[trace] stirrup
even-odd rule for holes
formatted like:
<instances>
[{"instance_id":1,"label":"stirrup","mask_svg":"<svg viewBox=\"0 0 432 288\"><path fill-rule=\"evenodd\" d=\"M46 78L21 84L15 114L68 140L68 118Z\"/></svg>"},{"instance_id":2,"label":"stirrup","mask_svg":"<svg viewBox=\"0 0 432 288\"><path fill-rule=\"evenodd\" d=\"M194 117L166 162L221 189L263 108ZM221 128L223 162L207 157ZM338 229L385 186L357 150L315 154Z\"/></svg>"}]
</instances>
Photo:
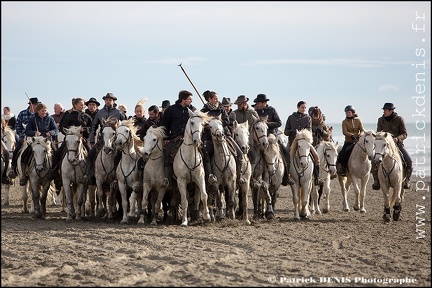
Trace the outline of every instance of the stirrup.
<instances>
[{"instance_id":1,"label":"stirrup","mask_svg":"<svg viewBox=\"0 0 432 288\"><path fill-rule=\"evenodd\" d=\"M314 183L317 187L318 186L324 185L324 180L322 178L318 177L316 178L315 178Z\"/></svg>"},{"instance_id":2,"label":"stirrup","mask_svg":"<svg viewBox=\"0 0 432 288\"><path fill-rule=\"evenodd\" d=\"M409 179L408 181L406 180L405 179L403 188L406 189L410 189L411 188L411 184Z\"/></svg>"},{"instance_id":3,"label":"stirrup","mask_svg":"<svg viewBox=\"0 0 432 288\"><path fill-rule=\"evenodd\" d=\"M27 185L28 180L28 176L23 176L25 177L21 178L19 182L20 186L24 186Z\"/></svg>"},{"instance_id":4,"label":"stirrup","mask_svg":"<svg viewBox=\"0 0 432 288\"><path fill-rule=\"evenodd\" d=\"M216 184L217 180L217 177L213 174L209 174L208 181L210 185L212 185Z\"/></svg>"},{"instance_id":5,"label":"stirrup","mask_svg":"<svg viewBox=\"0 0 432 288\"><path fill-rule=\"evenodd\" d=\"M15 177L16 179L17 173L16 174L15 169L13 169L9 171L7 176L10 178L14 179Z\"/></svg>"},{"instance_id":6,"label":"stirrup","mask_svg":"<svg viewBox=\"0 0 432 288\"><path fill-rule=\"evenodd\" d=\"M169 180L167 179L169 178L164 178L162 181L162 186L161 184L162 188L169 188L170 184Z\"/></svg>"},{"instance_id":7,"label":"stirrup","mask_svg":"<svg viewBox=\"0 0 432 288\"><path fill-rule=\"evenodd\" d=\"M380 189L380 185L379 182L377 183L373 183L372 185L372 189L375 190L379 190Z\"/></svg>"}]
</instances>

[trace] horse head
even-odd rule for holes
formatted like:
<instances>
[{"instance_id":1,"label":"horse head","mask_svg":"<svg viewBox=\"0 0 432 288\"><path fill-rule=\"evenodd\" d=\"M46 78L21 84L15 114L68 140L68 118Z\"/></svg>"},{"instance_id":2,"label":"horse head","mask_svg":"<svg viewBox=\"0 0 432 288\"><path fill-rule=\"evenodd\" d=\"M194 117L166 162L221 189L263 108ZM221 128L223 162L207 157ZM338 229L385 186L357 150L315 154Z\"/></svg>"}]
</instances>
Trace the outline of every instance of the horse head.
<instances>
[{"instance_id":1,"label":"horse head","mask_svg":"<svg viewBox=\"0 0 432 288\"><path fill-rule=\"evenodd\" d=\"M40 136L35 136L31 138L32 140L31 145L35 162L35 168L37 172L39 172L43 171L46 165L47 161L51 156L51 144L47 137Z\"/></svg>"},{"instance_id":2,"label":"horse head","mask_svg":"<svg viewBox=\"0 0 432 288\"><path fill-rule=\"evenodd\" d=\"M185 128L185 135L189 136L192 140L195 147L199 147L202 144L201 135L203 131L204 127L205 124L209 123L210 119L210 118L207 113L201 112L202 111L197 111L193 112L192 110L188 109L189 115L190 116L188 120L187 124Z\"/></svg>"},{"instance_id":3,"label":"horse head","mask_svg":"<svg viewBox=\"0 0 432 288\"><path fill-rule=\"evenodd\" d=\"M83 151L82 141L81 126L71 126L71 127L63 129L66 135L65 136L64 140L66 144L67 154L67 158L70 164L74 165L78 165L84 158L84 155L79 152Z\"/></svg>"},{"instance_id":4,"label":"horse head","mask_svg":"<svg viewBox=\"0 0 432 288\"><path fill-rule=\"evenodd\" d=\"M211 132L212 138L216 139L218 142L222 142L225 138L224 130L221 119L220 117L213 117L209 122L209 127Z\"/></svg>"},{"instance_id":5,"label":"horse head","mask_svg":"<svg viewBox=\"0 0 432 288\"><path fill-rule=\"evenodd\" d=\"M313 141L312 137L312 133L308 130L307 129L303 129L299 131L297 129L296 134L296 136L291 146L291 149L290 154L293 159L296 155L298 158L300 166L302 169L306 169L310 160L309 153L310 155L310 148Z\"/></svg>"},{"instance_id":6,"label":"horse head","mask_svg":"<svg viewBox=\"0 0 432 288\"><path fill-rule=\"evenodd\" d=\"M362 147L362 149L367 155L369 160L371 160L374 158L375 150L375 138L376 134L372 131L366 131L365 129L364 135L363 133L357 143L358 145L359 143L361 148ZM360 145L363 145L363 148L362 146Z\"/></svg>"},{"instance_id":7,"label":"horse head","mask_svg":"<svg viewBox=\"0 0 432 288\"><path fill-rule=\"evenodd\" d=\"M144 145L141 151L141 153L145 159L149 157L153 151L160 151L162 155L163 153L163 140L166 136L165 129L165 127L161 126L159 127L155 126L151 126L147 131L145 136L144 139ZM157 148L157 150L154 149Z\"/></svg>"},{"instance_id":8,"label":"horse head","mask_svg":"<svg viewBox=\"0 0 432 288\"><path fill-rule=\"evenodd\" d=\"M103 150L106 154L110 154L114 153L115 149L114 148L114 142L116 138L116 131L119 125L119 121L116 119L110 118L106 119L108 120L102 119L102 132L101 132L104 145Z\"/></svg>"},{"instance_id":9,"label":"horse head","mask_svg":"<svg viewBox=\"0 0 432 288\"><path fill-rule=\"evenodd\" d=\"M244 123L240 123L240 124L235 120L233 124L234 139L244 154L247 154L250 148L249 143L249 138L250 136L248 123L246 120Z\"/></svg>"},{"instance_id":10,"label":"horse head","mask_svg":"<svg viewBox=\"0 0 432 288\"><path fill-rule=\"evenodd\" d=\"M267 123L268 116L257 119L253 122L250 129L251 129L250 133L252 138L252 143L253 141L254 145L258 145L261 150L263 150L267 148L269 144L268 138L267 135L268 128Z\"/></svg>"},{"instance_id":11,"label":"horse head","mask_svg":"<svg viewBox=\"0 0 432 288\"><path fill-rule=\"evenodd\" d=\"M323 159L320 159L320 163L323 160L325 164L325 168L331 176L336 174L336 164L338 155L337 144L336 142L336 146L333 142L328 141L324 141L321 143L322 147L322 153Z\"/></svg>"},{"instance_id":12,"label":"horse head","mask_svg":"<svg viewBox=\"0 0 432 288\"><path fill-rule=\"evenodd\" d=\"M280 152L277 136L273 134L268 135L269 144L267 147L264 151L264 158L266 162L268 170L270 174L270 175L274 175L278 169L280 164L281 166L282 164L282 158Z\"/></svg>"}]
</instances>

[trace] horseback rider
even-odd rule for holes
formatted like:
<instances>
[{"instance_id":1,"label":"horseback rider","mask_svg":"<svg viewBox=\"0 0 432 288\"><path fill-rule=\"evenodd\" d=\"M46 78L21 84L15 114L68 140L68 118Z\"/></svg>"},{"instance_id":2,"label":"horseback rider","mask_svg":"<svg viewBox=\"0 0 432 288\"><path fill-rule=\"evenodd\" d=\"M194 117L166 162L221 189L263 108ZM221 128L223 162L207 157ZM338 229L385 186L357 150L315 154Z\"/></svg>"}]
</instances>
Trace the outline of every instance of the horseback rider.
<instances>
[{"instance_id":1,"label":"horseback rider","mask_svg":"<svg viewBox=\"0 0 432 288\"><path fill-rule=\"evenodd\" d=\"M57 136L59 131L54 119L52 116L48 115L48 110L46 105L40 102L35 108L35 113L33 118L32 116L29 120L25 130L25 135L31 137L36 136L40 136L47 137L52 142ZM21 158L21 166L23 167L27 164L31 154L32 149L30 144L23 152ZM28 176L25 172L25 169L23 169L24 172L20 181L20 186L25 186L28 181Z\"/></svg>"},{"instance_id":2,"label":"horseback rider","mask_svg":"<svg viewBox=\"0 0 432 288\"><path fill-rule=\"evenodd\" d=\"M251 108L247 102L250 100L245 95L241 95L235 100L234 104L238 107L234 112L236 115L235 120L240 124L246 122L248 122L248 127L251 127L255 120L259 119L259 118L258 114L252 106ZM255 160L256 158L252 150L250 149L249 148L248 155L250 163L255 164Z\"/></svg>"},{"instance_id":3,"label":"horseback rider","mask_svg":"<svg viewBox=\"0 0 432 288\"><path fill-rule=\"evenodd\" d=\"M290 149L293 142L296 137L296 131L299 131L303 129L312 130L312 119L310 115L306 111L307 105L305 101L299 101L297 104L297 111L290 115L287 120L284 132L289 138L288 144ZM315 185L323 185L324 183L323 179L320 176L320 167L319 169L320 160L317 152L314 146L310 144L310 150L314 160L314 168L313 172ZM286 162L288 163L288 172L290 168L290 162ZM286 159L290 159L289 153L288 154Z\"/></svg>"},{"instance_id":4,"label":"horseback rider","mask_svg":"<svg viewBox=\"0 0 432 288\"><path fill-rule=\"evenodd\" d=\"M236 160L236 171L240 171L243 163L243 153L238 145L232 137L232 130L230 130L230 125L232 128L232 124L227 112L219 101L218 94L213 91L206 90L203 94L204 97L207 102L200 111L208 114L209 116L214 117L220 117L221 119L222 125L224 128L225 139L227 139L227 143L236 150L237 157ZM213 174L210 163L210 160L213 155L213 145L211 133L210 129L207 124L204 129L202 138L204 145L205 149L208 153L208 159L206 154L205 156L204 163L204 167L206 171L207 175ZM237 173L237 187L239 184L241 173ZM235 115L231 117L235 117Z\"/></svg>"},{"instance_id":5,"label":"horseback rider","mask_svg":"<svg viewBox=\"0 0 432 288\"><path fill-rule=\"evenodd\" d=\"M357 142L360 137L360 135L364 133L364 128L362 122L356 113L354 107L351 105L347 105L344 110L346 117L342 122L342 131L345 138L344 144L341 151L338 155L337 166L337 170L338 175L342 176L346 176L346 172L348 159L346 153L347 155L347 148L353 144L353 143Z\"/></svg>"},{"instance_id":6,"label":"horseback rider","mask_svg":"<svg viewBox=\"0 0 432 288\"><path fill-rule=\"evenodd\" d=\"M98 111L92 123L89 137L91 149L87 159L87 172L81 180L82 184L88 184L95 185L94 170L95 170L94 163L97 153L99 149L103 143L102 137L98 137L98 142L95 143L96 136L96 132L100 126L102 128L102 120L110 118L116 119L121 121L126 120L126 115L117 108L115 106L115 102L118 98L112 94L114 93L108 93L101 98L105 101L104 107ZM116 154L115 161L115 168L119 162L121 158L121 152Z\"/></svg>"},{"instance_id":7,"label":"horseback rider","mask_svg":"<svg viewBox=\"0 0 432 288\"><path fill-rule=\"evenodd\" d=\"M18 141L16 142L16 146L13 153L11 164L11 169L8 174L8 178L15 178L17 175L16 169L17 167L17 162L18 154L22 147L25 140L25 130L30 118L33 118L35 108L40 102L37 97L34 97L29 99L28 105L27 109L21 110L17 117L15 129L18 137Z\"/></svg>"},{"instance_id":8,"label":"horseback rider","mask_svg":"<svg viewBox=\"0 0 432 288\"><path fill-rule=\"evenodd\" d=\"M62 119L60 123L60 132L65 135L64 128L69 128L72 126L81 126L81 132L84 140L83 144L87 151L90 152L90 148L88 138L89 138L92 119L84 110L85 106L85 100L82 98L73 98L72 101L73 108L67 111ZM62 184L62 179L60 173L61 160L66 146L66 141L63 141L62 143L54 153L53 162L52 175L51 175L54 180L55 185L57 194L61 190Z\"/></svg>"},{"instance_id":9,"label":"horseback rider","mask_svg":"<svg viewBox=\"0 0 432 288\"><path fill-rule=\"evenodd\" d=\"M172 187L173 171L173 164L171 160L171 154L174 146L182 140L185 130L186 125L189 119L189 110L196 111L196 108L192 104L192 93L186 90L181 90L178 95L178 100L172 105L167 108L163 114L160 124L161 126L165 127L167 138L166 148L164 160L165 177L163 181L163 187L169 189ZM214 175L210 175L208 176L214 179Z\"/></svg>"},{"instance_id":10,"label":"horseback rider","mask_svg":"<svg viewBox=\"0 0 432 288\"><path fill-rule=\"evenodd\" d=\"M404 146L403 142L407 137L407 130L405 124L404 119L395 112L394 111L396 108L393 103L385 103L383 107L383 115L378 119L377 126L377 132L382 132L380 131L391 133L394 141L403 155L403 158L406 165L406 172L404 184L404 189L410 189L411 185L410 180L413 170L412 165L412 160L409 155ZM378 169L377 165L373 161L371 170L374 180L372 187L373 190L380 190L380 185L378 177Z\"/></svg>"}]
</instances>

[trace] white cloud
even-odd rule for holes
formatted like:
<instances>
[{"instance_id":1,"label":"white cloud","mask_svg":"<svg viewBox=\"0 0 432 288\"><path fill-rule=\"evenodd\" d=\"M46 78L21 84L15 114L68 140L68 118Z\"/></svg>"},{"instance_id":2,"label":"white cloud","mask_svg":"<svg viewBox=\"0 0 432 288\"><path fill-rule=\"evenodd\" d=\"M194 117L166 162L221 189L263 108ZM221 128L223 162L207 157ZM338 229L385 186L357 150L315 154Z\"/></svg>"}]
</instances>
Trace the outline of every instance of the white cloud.
<instances>
[{"instance_id":1,"label":"white cloud","mask_svg":"<svg viewBox=\"0 0 432 288\"><path fill-rule=\"evenodd\" d=\"M397 86L389 84L385 84L387 85L382 85L378 87L378 91L381 92L397 91L396 92L400 91L400 90Z\"/></svg>"}]
</instances>

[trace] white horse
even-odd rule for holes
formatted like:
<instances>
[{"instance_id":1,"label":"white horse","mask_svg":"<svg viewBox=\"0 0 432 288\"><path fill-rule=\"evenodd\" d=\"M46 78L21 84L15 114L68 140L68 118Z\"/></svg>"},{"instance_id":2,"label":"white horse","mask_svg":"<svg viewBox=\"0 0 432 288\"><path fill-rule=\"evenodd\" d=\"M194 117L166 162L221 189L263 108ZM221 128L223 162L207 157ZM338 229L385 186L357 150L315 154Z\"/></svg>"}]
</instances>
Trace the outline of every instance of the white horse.
<instances>
[{"instance_id":1,"label":"white horse","mask_svg":"<svg viewBox=\"0 0 432 288\"><path fill-rule=\"evenodd\" d=\"M248 216L248 196L250 193L250 181L252 173L252 167L248 156L248 152L250 148L249 143L250 136L248 122L245 122L240 124L235 120L233 124L233 129L234 139L239 146L243 153L243 163L241 169L241 171L237 171L245 181L241 181L238 188L239 199L243 200L238 202L241 207L238 207L242 217L246 224L250 224Z\"/></svg>"},{"instance_id":2,"label":"white horse","mask_svg":"<svg viewBox=\"0 0 432 288\"><path fill-rule=\"evenodd\" d=\"M225 137L224 130L221 119L219 118L211 118L209 122L209 130L210 128L214 152L211 161L213 173L217 178L216 184L210 185L214 187L209 188L216 192L216 217L220 217L223 218L223 205L222 203L220 187L223 187L226 196L225 199L228 219L235 219L235 209L236 173L236 162L233 154L230 150Z\"/></svg>"},{"instance_id":3,"label":"white horse","mask_svg":"<svg viewBox=\"0 0 432 288\"><path fill-rule=\"evenodd\" d=\"M137 162L141 155L139 150L142 145L142 142L136 134L138 127L134 126L134 121L131 117L129 120L123 120L116 131L116 137L114 144L117 150L122 152L122 157L116 171L116 176L122 200L123 217L120 223L123 224L128 224L128 216L132 217L136 217L136 212L135 203L137 203L138 211L141 211L142 191L142 179L139 179L139 175L138 171ZM127 213L129 200L127 197L129 188L132 190L132 194L130 198L130 214Z\"/></svg>"},{"instance_id":4,"label":"white horse","mask_svg":"<svg viewBox=\"0 0 432 288\"><path fill-rule=\"evenodd\" d=\"M80 181L86 173L87 162L84 160L87 158L88 154L83 144L83 138L81 132L81 126L72 126L69 128L63 128L66 134L64 138L66 145L65 155L61 162L61 172L64 192L66 197L67 211L66 221L69 222L73 219L79 220L85 217L85 207L87 184L82 184Z\"/></svg>"},{"instance_id":5,"label":"white horse","mask_svg":"<svg viewBox=\"0 0 432 288\"><path fill-rule=\"evenodd\" d=\"M320 159L320 177L324 180L323 189L323 200L325 201L323 211L324 213L328 213L330 210L330 203L329 199L331 190L330 184L332 175L336 175L336 164L338 153L337 149L338 145L333 143L332 141L321 141L316 149ZM322 214L319 206L319 192L318 192L321 187L316 185L313 183L311 194L312 201L310 207L311 212L317 214Z\"/></svg>"},{"instance_id":6,"label":"white horse","mask_svg":"<svg viewBox=\"0 0 432 288\"><path fill-rule=\"evenodd\" d=\"M267 194L267 185L263 179L264 174L266 171L266 164L263 155L263 151L268 147L269 143L267 135L268 130L267 121L268 117L264 117L255 120L250 127L250 148L255 158L252 167L251 188L252 186L252 197L254 208L254 218L259 218L261 209L260 206L261 205L259 200L261 191L266 191L263 193ZM271 204L266 209L267 213L273 213ZM268 214L269 216L272 214Z\"/></svg>"},{"instance_id":7,"label":"white horse","mask_svg":"<svg viewBox=\"0 0 432 288\"><path fill-rule=\"evenodd\" d=\"M2 133L1 138L5 148L9 154L9 158L8 163L4 163L5 165L8 164L8 171L6 171L6 176L11 166L11 162L13 155L12 155L15 148L16 142L15 131L11 129L11 128L7 126L3 126L3 122L2 124ZM7 206L9 205L9 194L10 184L2 184L2 193L4 193L5 197L4 205ZM3 166L1 172L3 176ZM2 155L2 160L3 158L3 153Z\"/></svg>"},{"instance_id":8,"label":"white horse","mask_svg":"<svg viewBox=\"0 0 432 288\"><path fill-rule=\"evenodd\" d=\"M283 175L285 171L285 167L283 162L283 158L278 142L278 137L271 133L268 137L269 144L268 147L264 149L264 159L266 164L267 170L264 176L264 180L267 185L268 189L262 189L262 196L264 196L266 201L266 206L265 217L268 219L273 219L274 217L275 205L278 197L279 191L282 181ZM271 207L271 210L268 208Z\"/></svg>"},{"instance_id":9,"label":"white horse","mask_svg":"<svg viewBox=\"0 0 432 288\"><path fill-rule=\"evenodd\" d=\"M351 211L348 204L347 195L352 182L355 194L355 201L353 206L354 210L358 210L362 213L366 213L365 204L365 200L367 183L369 179L371 167L371 161L374 156L374 151L375 133L372 131L365 131L355 143L348 161L346 177L338 175L338 179L341 187L341 191L343 198L343 211Z\"/></svg>"},{"instance_id":10,"label":"white horse","mask_svg":"<svg viewBox=\"0 0 432 288\"><path fill-rule=\"evenodd\" d=\"M200 203L201 203L203 211L203 217L206 221L210 219L209 210L207 204L207 200L208 196L206 191L205 174L202 156L198 149L201 144L202 146L201 136L204 124L208 123L209 119L208 115L199 111L194 112L189 109L189 118L185 128L184 137L183 141L179 148L179 149L174 158L173 165L173 170L177 180L177 184L181 197L181 205L183 212L182 226L188 226L188 209L187 184L191 183L195 183L195 191L194 195L195 211L199 211Z\"/></svg>"},{"instance_id":11,"label":"white horse","mask_svg":"<svg viewBox=\"0 0 432 288\"><path fill-rule=\"evenodd\" d=\"M162 201L166 193L166 189L162 184L163 179L165 178L164 161L164 154L163 143L166 136L165 127L157 127L153 126L148 129L144 139L144 145L142 152L143 157L147 158L147 162L144 168L143 175L143 189L142 206L143 208L148 207L149 197L150 195L151 202L151 213L150 217L151 221L150 225L157 225L157 221ZM138 222L140 224L144 224L144 216L142 213Z\"/></svg>"},{"instance_id":12,"label":"white horse","mask_svg":"<svg viewBox=\"0 0 432 288\"><path fill-rule=\"evenodd\" d=\"M32 141L31 145L33 154L33 158L30 165L29 182L31 188L34 207L34 216L38 219L45 219L46 215L46 201L51 180L48 176L49 170L52 169L52 153L51 142L46 137L40 136L32 137Z\"/></svg>"},{"instance_id":13,"label":"white horse","mask_svg":"<svg viewBox=\"0 0 432 288\"><path fill-rule=\"evenodd\" d=\"M383 218L385 222L391 221L390 205L393 205L393 221L399 221L404 196L403 179L403 167L402 160L397 147L394 142L391 134L386 132L377 132L375 140L375 154L373 159L378 165L378 176L384 199L384 211ZM393 192L390 198L390 188L393 188Z\"/></svg>"},{"instance_id":14,"label":"white horse","mask_svg":"<svg viewBox=\"0 0 432 288\"><path fill-rule=\"evenodd\" d=\"M106 208L109 223L113 220L113 210L116 203L115 193L113 193L112 183L116 178L116 173L114 160L117 151L114 147L114 143L116 135L116 131L119 125L119 121L116 119L112 119L108 118L107 120L102 119L102 131L103 147L98 153L95 162L95 175L97 188L98 204L97 214L101 217ZM105 195L107 199L103 199Z\"/></svg>"},{"instance_id":15,"label":"white horse","mask_svg":"<svg viewBox=\"0 0 432 288\"><path fill-rule=\"evenodd\" d=\"M303 129L300 131L296 131L296 136L290 148L290 157L291 161L290 170L290 174L296 184L291 185L294 208L294 218L298 220L308 218L310 215L308 204L312 185L312 178L314 166L311 158L310 151L313 139L312 138L312 134L308 129Z\"/></svg>"}]
</instances>

